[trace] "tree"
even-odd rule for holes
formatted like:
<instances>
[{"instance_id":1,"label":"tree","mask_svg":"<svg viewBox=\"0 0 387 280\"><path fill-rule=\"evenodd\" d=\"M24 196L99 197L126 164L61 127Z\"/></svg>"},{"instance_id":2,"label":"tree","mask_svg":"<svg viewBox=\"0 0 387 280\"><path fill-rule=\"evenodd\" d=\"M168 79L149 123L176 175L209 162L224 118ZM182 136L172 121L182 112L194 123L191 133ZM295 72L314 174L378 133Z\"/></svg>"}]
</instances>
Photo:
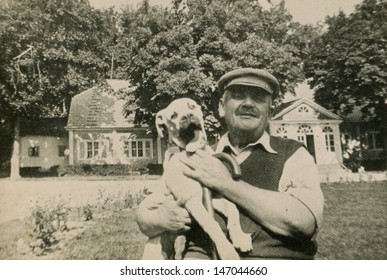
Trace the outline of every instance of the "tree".
<instances>
[{"instance_id":1,"label":"tree","mask_svg":"<svg viewBox=\"0 0 387 280\"><path fill-rule=\"evenodd\" d=\"M305 65L305 72L310 84L315 90L315 99L317 103L337 113L345 115L351 113L355 106L361 106L365 117L380 119L382 114L387 96L387 56L386 52L387 34L387 2L383 0L365 0L362 4L358 5L353 13L348 16L341 12L336 16L326 18L328 28L326 32L312 43Z\"/></svg>"},{"instance_id":2,"label":"tree","mask_svg":"<svg viewBox=\"0 0 387 280\"><path fill-rule=\"evenodd\" d=\"M217 80L227 71L240 66L265 68L273 73L279 80L282 90L279 101L285 92L294 92L295 85L304 79L301 58L304 51L300 49L306 39L306 35L302 37L296 34L308 34L301 31L302 26L292 23L291 16L285 8L284 1L277 5L272 4L271 8L266 10L261 7L258 1L248 0L229 1L219 0L197 0L193 1L175 0L171 9L149 6L149 1L144 1L137 10L126 10L122 16L123 35L129 47L127 64L128 76L136 89L131 96L127 108L128 112L137 111L137 124L144 122L153 126L155 112L166 106L173 98L185 96L194 99L201 105L205 112L207 128L213 134L219 133L219 124L217 112Z\"/></svg>"},{"instance_id":3,"label":"tree","mask_svg":"<svg viewBox=\"0 0 387 280\"><path fill-rule=\"evenodd\" d=\"M19 133L21 121L35 117L66 116L71 97L83 89L104 78L109 71L111 56L108 52L109 39L116 33L112 29L114 18L111 11L102 11L94 10L89 4L87 0L22 0L18 1L6 0L0 5L0 52L2 56L0 63L0 93L1 123L12 123L14 128L14 142L11 163L11 178L19 178Z\"/></svg>"}]
</instances>

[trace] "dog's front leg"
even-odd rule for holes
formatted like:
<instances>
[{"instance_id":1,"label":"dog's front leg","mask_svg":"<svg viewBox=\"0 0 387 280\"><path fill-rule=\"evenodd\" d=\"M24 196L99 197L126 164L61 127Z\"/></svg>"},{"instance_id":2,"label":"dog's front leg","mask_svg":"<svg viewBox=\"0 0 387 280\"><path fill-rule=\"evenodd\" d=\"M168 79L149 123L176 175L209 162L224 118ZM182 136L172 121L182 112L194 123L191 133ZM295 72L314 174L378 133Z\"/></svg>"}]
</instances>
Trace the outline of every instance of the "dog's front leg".
<instances>
[{"instance_id":1,"label":"dog's front leg","mask_svg":"<svg viewBox=\"0 0 387 280\"><path fill-rule=\"evenodd\" d=\"M242 252L248 252L252 250L252 245L251 234L243 232L241 226L240 221L239 212L235 204L223 198L217 198L212 200L213 204L215 210L223 214L227 219L227 228L232 242L235 248Z\"/></svg>"},{"instance_id":2,"label":"dog's front leg","mask_svg":"<svg viewBox=\"0 0 387 280\"><path fill-rule=\"evenodd\" d=\"M218 253L221 259L236 260L240 259L238 254L231 243L229 241L224 234L220 226L213 218L208 211L207 211L202 203L202 197L193 197L186 202L185 206L188 211L194 218L203 229L209 236L214 243Z\"/></svg>"}]
</instances>

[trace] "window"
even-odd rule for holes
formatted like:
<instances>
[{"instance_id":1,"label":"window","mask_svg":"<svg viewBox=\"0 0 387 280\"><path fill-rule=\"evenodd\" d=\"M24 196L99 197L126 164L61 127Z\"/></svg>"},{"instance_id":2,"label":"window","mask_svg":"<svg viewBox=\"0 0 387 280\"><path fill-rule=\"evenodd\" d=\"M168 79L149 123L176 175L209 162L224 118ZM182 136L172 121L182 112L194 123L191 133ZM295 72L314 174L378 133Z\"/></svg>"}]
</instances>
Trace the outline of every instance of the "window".
<instances>
[{"instance_id":1,"label":"window","mask_svg":"<svg viewBox=\"0 0 387 280\"><path fill-rule=\"evenodd\" d=\"M147 140L141 139L138 139L134 140L128 140L124 142L124 151L125 155L129 158L153 158L152 141L151 139L145 139Z\"/></svg>"},{"instance_id":2,"label":"window","mask_svg":"<svg viewBox=\"0 0 387 280\"><path fill-rule=\"evenodd\" d=\"M84 140L79 142L79 155L78 159L93 159L97 157L102 158L106 158L107 156L107 152L106 150L108 146L107 145L107 141L101 140Z\"/></svg>"},{"instance_id":3,"label":"window","mask_svg":"<svg viewBox=\"0 0 387 280\"><path fill-rule=\"evenodd\" d=\"M370 131L366 132L366 139L367 145L369 150L374 150L381 149L383 148L382 141L382 136L380 132L381 131Z\"/></svg>"},{"instance_id":4,"label":"window","mask_svg":"<svg viewBox=\"0 0 387 280\"><path fill-rule=\"evenodd\" d=\"M335 150L335 145L333 129L331 127L327 126L323 128L323 132L325 136L325 140L326 150L329 151L334 152Z\"/></svg>"},{"instance_id":5,"label":"window","mask_svg":"<svg viewBox=\"0 0 387 280\"><path fill-rule=\"evenodd\" d=\"M308 134L313 134L313 131L310 126L306 125L303 125L299 126L297 133Z\"/></svg>"},{"instance_id":6,"label":"window","mask_svg":"<svg viewBox=\"0 0 387 280\"><path fill-rule=\"evenodd\" d=\"M306 106L300 106L298 110L299 113L308 113L309 112L309 108Z\"/></svg>"},{"instance_id":7,"label":"window","mask_svg":"<svg viewBox=\"0 0 387 280\"><path fill-rule=\"evenodd\" d=\"M31 157L39 157L39 146L35 146L33 147L29 147L28 150L28 156Z\"/></svg>"},{"instance_id":8,"label":"window","mask_svg":"<svg viewBox=\"0 0 387 280\"><path fill-rule=\"evenodd\" d=\"M276 132L276 135L283 138L287 138L287 131L284 126L282 126L278 128Z\"/></svg>"},{"instance_id":9,"label":"window","mask_svg":"<svg viewBox=\"0 0 387 280\"><path fill-rule=\"evenodd\" d=\"M307 145L307 139L306 135L313 135L313 131L310 126L306 125L300 125L297 131L297 139L298 141L303 143L306 147Z\"/></svg>"},{"instance_id":10,"label":"window","mask_svg":"<svg viewBox=\"0 0 387 280\"><path fill-rule=\"evenodd\" d=\"M298 141L304 143L305 146L306 144L306 140L305 135L298 135L297 138Z\"/></svg>"},{"instance_id":11,"label":"window","mask_svg":"<svg viewBox=\"0 0 387 280\"><path fill-rule=\"evenodd\" d=\"M59 145L58 148L58 157L64 157L66 156L65 152L66 153L67 146L65 145Z\"/></svg>"},{"instance_id":12,"label":"window","mask_svg":"<svg viewBox=\"0 0 387 280\"><path fill-rule=\"evenodd\" d=\"M87 157L88 159L93 158L99 155L99 142L95 141L87 141Z\"/></svg>"}]
</instances>

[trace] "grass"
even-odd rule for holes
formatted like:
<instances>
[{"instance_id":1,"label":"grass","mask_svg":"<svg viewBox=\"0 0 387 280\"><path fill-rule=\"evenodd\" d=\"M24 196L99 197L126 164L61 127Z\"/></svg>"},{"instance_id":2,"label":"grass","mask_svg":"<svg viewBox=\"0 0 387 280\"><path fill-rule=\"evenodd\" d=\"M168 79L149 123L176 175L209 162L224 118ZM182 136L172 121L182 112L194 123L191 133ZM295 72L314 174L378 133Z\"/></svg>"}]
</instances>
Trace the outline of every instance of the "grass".
<instances>
[{"instance_id":1,"label":"grass","mask_svg":"<svg viewBox=\"0 0 387 280\"><path fill-rule=\"evenodd\" d=\"M340 260L362 260L387 259L387 187L386 182L378 182L362 183L337 183L323 184L322 187L325 197L324 225L318 235L319 250L316 256L317 259ZM93 216L92 220L76 224L70 232L74 232L67 240L63 248L43 256L36 256L32 253L22 254L16 250L16 242L28 232L26 221L15 220L0 224L0 259L70 259L75 260L88 259L93 260L98 259L109 260L124 259L135 260L141 257L142 249L146 241L145 236L141 234L135 221L134 209L109 207ZM73 219L77 219L76 211L73 211Z\"/></svg>"},{"instance_id":2,"label":"grass","mask_svg":"<svg viewBox=\"0 0 387 280\"><path fill-rule=\"evenodd\" d=\"M128 259L133 260L141 258L142 249L146 241L146 237L140 232L136 224L135 219L134 210L128 209L119 212L115 212L108 216L102 217L95 221L92 226L74 239L61 253L63 259L80 260L124 260Z\"/></svg>"},{"instance_id":3,"label":"grass","mask_svg":"<svg viewBox=\"0 0 387 280\"><path fill-rule=\"evenodd\" d=\"M324 223L322 228L318 235L319 250L316 258L321 259L365 260L370 259L387 259L387 186L385 181L383 182L361 183L336 183L326 184L322 186L325 197Z\"/></svg>"}]
</instances>

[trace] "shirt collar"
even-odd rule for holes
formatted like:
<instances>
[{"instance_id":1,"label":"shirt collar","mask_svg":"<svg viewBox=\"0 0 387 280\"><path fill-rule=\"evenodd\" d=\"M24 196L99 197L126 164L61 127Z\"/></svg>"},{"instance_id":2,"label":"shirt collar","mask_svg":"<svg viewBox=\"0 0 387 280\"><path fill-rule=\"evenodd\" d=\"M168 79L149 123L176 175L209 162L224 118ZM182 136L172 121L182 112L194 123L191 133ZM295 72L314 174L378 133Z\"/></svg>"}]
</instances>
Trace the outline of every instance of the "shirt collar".
<instances>
[{"instance_id":1,"label":"shirt collar","mask_svg":"<svg viewBox=\"0 0 387 280\"><path fill-rule=\"evenodd\" d=\"M260 144L263 146L266 151L273 154L277 154L277 152L271 147L270 142L270 138L269 134L265 131L263 134L256 142L248 144L245 148L241 149L243 150L248 149L257 145ZM223 152L224 148L229 147L235 155L239 154L237 150L232 146L229 140L229 133L225 133L219 140L216 150L217 153Z\"/></svg>"}]
</instances>

